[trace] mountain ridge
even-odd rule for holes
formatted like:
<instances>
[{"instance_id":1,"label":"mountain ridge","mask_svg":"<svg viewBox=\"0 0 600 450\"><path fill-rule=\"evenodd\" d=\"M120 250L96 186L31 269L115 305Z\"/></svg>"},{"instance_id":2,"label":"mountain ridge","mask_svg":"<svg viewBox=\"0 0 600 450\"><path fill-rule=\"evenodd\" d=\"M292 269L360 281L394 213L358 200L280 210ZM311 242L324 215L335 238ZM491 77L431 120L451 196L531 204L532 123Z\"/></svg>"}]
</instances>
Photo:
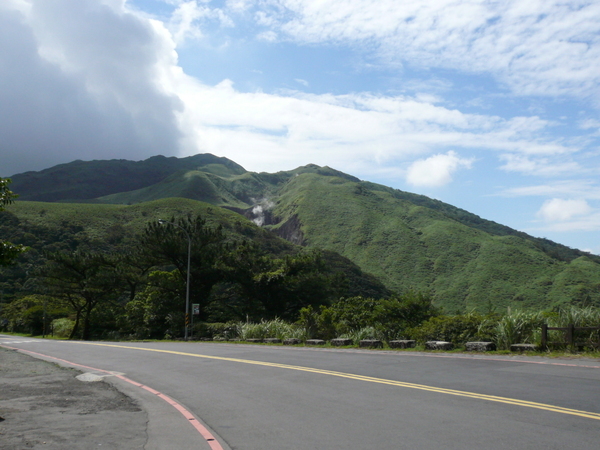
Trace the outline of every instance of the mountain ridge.
<instances>
[{"instance_id":1,"label":"mountain ridge","mask_svg":"<svg viewBox=\"0 0 600 450\"><path fill-rule=\"evenodd\" d=\"M176 197L198 200L233 211L295 244L337 252L378 277L391 289L401 291L412 289L432 292L439 303L452 310L481 309L483 304L491 302L500 307L513 306L556 305L566 302L600 301L600 257L515 230L440 201L359 179L331 168L310 164L291 170L274 173L250 172L234 162L207 153L185 158L152 157L137 164L123 160L76 162L39 172L30 172L14 176L12 188L24 200L43 197L60 202L84 202L128 205ZM113 192L123 186L117 179L124 173L134 173L135 189ZM61 174L65 177L50 193L42 190ZM93 186L99 180L106 186Z\"/></svg>"}]
</instances>

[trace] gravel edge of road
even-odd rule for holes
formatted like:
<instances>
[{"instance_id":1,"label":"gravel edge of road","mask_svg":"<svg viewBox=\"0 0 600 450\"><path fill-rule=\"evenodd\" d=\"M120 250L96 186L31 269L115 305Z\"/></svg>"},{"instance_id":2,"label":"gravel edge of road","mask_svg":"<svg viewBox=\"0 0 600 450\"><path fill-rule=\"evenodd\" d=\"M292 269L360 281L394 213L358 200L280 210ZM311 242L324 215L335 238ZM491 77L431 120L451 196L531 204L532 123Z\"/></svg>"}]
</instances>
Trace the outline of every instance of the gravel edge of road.
<instances>
[{"instance_id":1,"label":"gravel edge of road","mask_svg":"<svg viewBox=\"0 0 600 450\"><path fill-rule=\"evenodd\" d=\"M68 368L13 350L0 347L0 418L0 439L4 450L20 450L26 448L63 449L87 449L92 448L115 449L132 449L145 448L148 440L147 430L148 415L137 401L123 393L113 385L103 381L85 382L75 378L83 372Z\"/></svg>"}]
</instances>

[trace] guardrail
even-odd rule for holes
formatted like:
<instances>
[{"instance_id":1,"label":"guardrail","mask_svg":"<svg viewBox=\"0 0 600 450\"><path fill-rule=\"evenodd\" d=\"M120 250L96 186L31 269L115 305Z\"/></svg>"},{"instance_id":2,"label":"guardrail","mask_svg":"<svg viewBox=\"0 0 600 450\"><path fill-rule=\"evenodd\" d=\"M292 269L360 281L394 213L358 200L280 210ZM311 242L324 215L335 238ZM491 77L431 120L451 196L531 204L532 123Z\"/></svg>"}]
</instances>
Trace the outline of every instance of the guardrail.
<instances>
[{"instance_id":1,"label":"guardrail","mask_svg":"<svg viewBox=\"0 0 600 450\"><path fill-rule=\"evenodd\" d=\"M575 327L572 323L566 327L550 327L546 324L542 324L541 343L541 347L545 349L549 348L551 346L568 346L572 348L579 347L589 347L600 348L600 327ZM564 331L564 341L556 342L548 342L548 331ZM585 341L577 341L576 333L581 331L590 331L590 337ZM594 341L591 337L594 331L598 331L597 337Z\"/></svg>"}]
</instances>

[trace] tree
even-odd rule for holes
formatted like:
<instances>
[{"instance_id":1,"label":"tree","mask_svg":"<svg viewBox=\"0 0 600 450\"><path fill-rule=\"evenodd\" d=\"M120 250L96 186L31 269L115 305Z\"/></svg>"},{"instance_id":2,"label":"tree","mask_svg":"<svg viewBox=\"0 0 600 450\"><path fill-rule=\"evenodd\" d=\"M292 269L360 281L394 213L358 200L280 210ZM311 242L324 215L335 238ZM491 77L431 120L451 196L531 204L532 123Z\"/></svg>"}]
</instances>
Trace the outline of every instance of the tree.
<instances>
[{"instance_id":1,"label":"tree","mask_svg":"<svg viewBox=\"0 0 600 450\"><path fill-rule=\"evenodd\" d=\"M184 315L181 300L185 287L180 275L175 270L171 272L155 271L150 273L148 279L149 283L135 295L134 299L128 302L125 308L124 321L121 327L122 331L129 333L138 338L155 338L159 339L183 335Z\"/></svg>"},{"instance_id":2,"label":"tree","mask_svg":"<svg viewBox=\"0 0 600 450\"><path fill-rule=\"evenodd\" d=\"M7 265L13 262L19 254L25 251L27 249L22 245L16 245L0 239L0 266ZM0 211L3 211L5 206L11 204L16 196L8 187L11 181L9 178L0 178Z\"/></svg>"},{"instance_id":3,"label":"tree","mask_svg":"<svg viewBox=\"0 0 600 450\"><path fill-rule=\"evenodd\" d=\"M141 244L148 258L156 264L169 265L176 268L183 280L187 279L188 235L191 240L190 301L199 304L202 315L207 304L209 295L214 285L223 279L223 274L218 262L225 250L225 236L221 226L213 227L209 226L201 216L189 216L177 219L173 217L166 223L152 222L147 225L141 238ZM182 299L181 306L185 305Z\"/></svg>"},{"instance_id":4,"label":"tree","mask_svg":"<svg viewBox=\"0 0 600 450\"><path fill-rule=\"evenodd\" d=\"M77 251L77 252L64 252L48 253L46 265L41 268L40 274L43 280L44 291L51 296L61 300L75 313L75 325L69 338L74 338L78 333L81 326L81 335L84 340L90 339L90 320L92 313L100 304L112 302L118 298L121 292L121 284L117 275L114 258L103 254Z\"/></svg>"},{"instance_id":5,"label":"tree","mask_svg":"<svg viewBox=\"0 0 600 450\"><path fill-rule=\"evenodd\" d=\"M257 246L252 244L243 244L225 256L227 280L232 286L229 291L236 295L224 295L218 300L222 306L237 310L254 320L279 318L286 320L296 320L301 309L310 305L317 306L330 303L332 299L337 298L344 284L343 275L332 273L326 266L319 251L308 251L278 259L262 254Z\"/></svg>"}]
</instances>

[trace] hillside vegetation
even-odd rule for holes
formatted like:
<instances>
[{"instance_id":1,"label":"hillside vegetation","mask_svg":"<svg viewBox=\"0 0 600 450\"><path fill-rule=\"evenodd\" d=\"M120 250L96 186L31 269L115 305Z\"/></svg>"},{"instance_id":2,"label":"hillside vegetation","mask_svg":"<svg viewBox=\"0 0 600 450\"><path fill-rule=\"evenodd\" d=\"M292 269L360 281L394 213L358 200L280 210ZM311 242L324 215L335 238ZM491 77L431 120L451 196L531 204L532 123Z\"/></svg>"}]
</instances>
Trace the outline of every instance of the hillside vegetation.
<instances>
[{"instance_id":1,"label":"hillside vegetation","mask_svg":"<svg viewBox=\"0 0 600 450\"><path fill-rule=\"evenodd\" d=\"M24 200L62 202L57 210L55 204L20 201L3 214L13 214L15 218L39 227L70 226L75 232L89 216L92 222L118 236L120 229L142 229L144 221L185 214L190 203L181 198L197 200L214 206L204 206L209 221L219 222L232 233L257 239L274 249L281 245L270 232L303 247L335 252L381 280L387 288L401 293L410 290L429 293L436 305L448 312L504 310L508 307L547 309L563 304L600 304L600 258L544 239L535 238L439 201L364 181L330 168L311 165L273 174L249 172L231 161L211 155L197 155L186 159L155 157L145 161L79 161L38 172L14 175L12 188ZM107 239L90 231L90 239ZM248 227L249 220L262 227Z\"/></svg>"}]
</instances>

